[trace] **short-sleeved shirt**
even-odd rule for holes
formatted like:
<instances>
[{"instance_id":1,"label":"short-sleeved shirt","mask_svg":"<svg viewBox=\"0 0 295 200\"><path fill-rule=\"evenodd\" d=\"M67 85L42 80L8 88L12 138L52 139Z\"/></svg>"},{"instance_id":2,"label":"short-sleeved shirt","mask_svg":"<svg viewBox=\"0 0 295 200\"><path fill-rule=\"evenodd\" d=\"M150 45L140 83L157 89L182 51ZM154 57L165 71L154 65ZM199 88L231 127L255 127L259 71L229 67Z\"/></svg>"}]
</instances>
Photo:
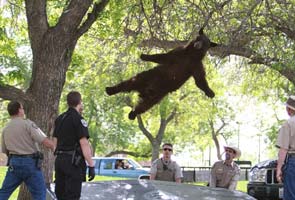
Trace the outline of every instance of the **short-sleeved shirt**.
<instances>
[{"instance_id":1,"label":"short-sleeved shirt","mask_svg":"<svg viewBox=\"0 0 295 200\"><path fill-rule=\"evenodd\" d=\"M88 128L87 123L77 110L73 108L69 108L66 112L60 115L55 121L55 127L54 131L53 136L57 138L57 150L67 151L71 151L75 149L76 146L80 139L84 137L89 138Z\"/></svg>"},{"instance_id":2,"label":"short-sleeved shirt","mask_svg":"<svg viewBox=\"0 0 295 200\"><path fill-rule=\"evenodd\" d=\"M226 161L217 161L213 166L211 170L210 185L210 187L217 187L226 188L231 190L235 190L240 176L240 169L238 165L234 162L228 165L224 162Z\"/></svg>"},{"instance_id":3,"label":"short-sleeved shirt","mask_svg":"<svg viewBox=\"0 0 295 200\"><path fill-rule=\"evenodd\" d=\"M152 164L150 172L151 174L155 174L155 180L170 181L174 181L178 178L182 178L183 177L182 172L180 167L176 162L171 160L166 163L163 162L163 159L156 159ZM166 165L166 167L163 166Z\"/></svg>"},{"instance_id":4,"label":"short-sleeved shirt","mask_svg":"<svg viewBox=\"0 0 295 200\"><path fill-rule=\"evenodd\" d=\"M36 143L42 143L46 136L42 131L35 123L28 119L24 119L21 117L17 117L11 119L3 130L1 144L2 142L1 148L2 146L2 152L7 154L19 154L17 155L31 154L35 153L37 150Z\"/></svg>"},{"instance_id":5,"label":"short-sleeved shirt","mask_svg":"<svg viewBox=\"0 0 295 200\"><path fill-rule=\"evenodd\" d=\"M282 126L279 131L277 140L276 147L285 149L289 152L287 153L295 153L295 116L292 116L294 117L289 118Z\"/></svg>"}]
</instances>

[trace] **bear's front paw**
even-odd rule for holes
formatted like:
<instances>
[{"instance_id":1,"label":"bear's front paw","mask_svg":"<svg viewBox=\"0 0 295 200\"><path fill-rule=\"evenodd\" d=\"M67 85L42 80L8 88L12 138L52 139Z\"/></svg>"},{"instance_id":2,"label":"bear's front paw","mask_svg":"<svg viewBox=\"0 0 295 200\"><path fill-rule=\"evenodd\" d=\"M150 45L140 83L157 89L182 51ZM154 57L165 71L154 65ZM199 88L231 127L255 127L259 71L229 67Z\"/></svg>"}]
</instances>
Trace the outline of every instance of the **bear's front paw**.
<instances>
[{"instance_id":1,"label":"bear's front paw","mask_svg":"<svg viewBox=\"0 0 295 200\"><path fill-rule=\"evenodd\" d=\"M212 98L216 95L215 94L212 90L210 90L205 93L208 97Z\"/></svg>"},{"instance_id":2,"label":"bear's front paw","mask_svg":"<svg viewBox=\"0 0 295 200\"><path fill-rule=\"evenodd\" d=\"M135 119L137 114L133 111L132 110L129 114L129 116L128 116L130 120L134 120Z\"/></svg>"},{"instance_id":3,"label":"bear's front paw","mask_svg":"<svg viewBox=\"0 0 295 200\"><path fill-rule=\"evenodd\" d=\"M106 92L108 95L112 95L116 93L117 92L114 87L106 87Z\"/></svg>"},{"instance_id":4,"label":"bear's front paw","mask_svg":"<svg viewBox=\"0 0 295 200\"><path fill-rule=\"evenodd\" d=\"M140 57L141 60L148 60L148 55L146 54L141 54Z\"/></svg>"}]
</instances>

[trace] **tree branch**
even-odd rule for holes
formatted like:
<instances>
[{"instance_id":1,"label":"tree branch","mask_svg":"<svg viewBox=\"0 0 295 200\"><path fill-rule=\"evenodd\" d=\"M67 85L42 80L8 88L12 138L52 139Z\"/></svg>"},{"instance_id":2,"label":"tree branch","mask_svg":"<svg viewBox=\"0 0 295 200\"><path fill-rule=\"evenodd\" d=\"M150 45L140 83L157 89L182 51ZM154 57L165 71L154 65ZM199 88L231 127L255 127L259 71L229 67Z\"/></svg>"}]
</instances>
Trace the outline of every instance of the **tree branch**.
<instances>
[{"instance_id":1,"label":"tree branch","mask_svg":"<svg viewBox=\"0 0 295 200\"><path fill-rule=\"evenodd\" d=\"M81 22L83 18L87 12L89 8L92 4L92 0L71 0L67 7L62 14L56 26L57 28L65 33L71 33L75 32L81 23Z\"/></svg>"},{"instance_id":2,"label":"tree branch","mask_svg":"<svg viewBox=\"0 0 295 200\"><path fill-rule=\"evenodd\" d=\"M117 151L113 151L105 155L105 157L110 157L117 154L125 154L130 155L136 157L140 157L147 158L151 157L151 153L150 152L148 153L143 153L133 152L122 150L115 150Z\"/></svg>"},{"instance_id":3,"label":"tree branch","mask_svg":"<svg viewBox=\"0 0 295 200\"><path fill-rule=\"evenodd\" d=\"M0 85L0 98L7 100L16 100L22 102L30 101L32 99L28 97L28 95L21 90L12 86L6 85Z\"/></svg>"},{"instance_id":4,"label":"tree branch","mask_svg":"<svg viewBox=\"0 0 295 200\"><path fill-rule=\"evenodd\" d=\"M147 22L149 31L152 37L154 37L154 32L153 34L152 26L150 22L149 18L146 13L145 10L144 5L142 0L140 0L140 5L141 11L143 14Z\"/></svg>"},{"instance_id":5,"label":"tree branch","mask_svg":"<svg viewBox=\"0 0 295 200\"><path fill-rule=\"evenodd\" d=\"M277 28L275 29L282 32L286 34L290 39L295 40L295 31L290 29L289 27L285 27L280 25L275 27L275 28Z\"/></svg>"},{"instance_id":6,"label":"tree branch","mask_svg":"<svg viewBox=\"0 0 295 200\"><path fill-rule=\"evenodd\" d=\"M173 109L173 110L167 118L166 121L167 124L175 117L176 113L176 108Z\"/></svg>"},{"instance_id":7,"label":"tree branch","mask_svg":"<svg viewBox=\"0 0 295 200\"><path fill-rule=\"evenodd\" d=\"M244 57L249 59L249 64L262 64L267 66L273 68L273 64L277 64L280 63L280 60L276 58L267 57L263 57L257 54L256 52L249 48L245 47L241 47L240 45L233 43L230 44L232 45L220 45L217 47L209 49L209 54L212 56L217 56L221 58L224 58L228 56L233 55ZM182 41L178 40L172 41L162 40L155 38L147 40L143 40L139 46L141 47L158 48L168 49L172 49L180 45L184 45L189 41ZM280 64L282 67L274 69L276 70L282 75L286 77L287 79L293 83L295 83L294 76L295 78L295 71L287 67L282 64Z\"/></svg>"},{"instance_id":8,"label":"tree branch","mask_svg":"<svg viewBox=\"0 0 295 200\"><path fill-rule=\"evenodd\" d=\"M27 17L28 29L29 36L32 48L33 51L38 49L37 47L40 43L45 32L48 30L49 26L47 19L46 8L46 0L25 0L26 16Z\"/></svg>"},{"instance_id":9,"label":"tree branch","mask_svg":"<svg viewBox=\"0 0 295 200\"><path fill-rule=\"evenodd\" d=\"M86 20L81 26L78 30L78 37L79 37L89 30L89 29L94 22L95 22L99 15L104 9L107 4L108 4L109 0L101 0L100 3L96 3L95 2L94 7L92 12L88 14L88 16Z\"/></svg>"},{"instance_id":10,"label":"tree branch","mask_svg":"<svg viewBox=\"0 0 295 200\"><path fill-rule=\"evenodd\" d=\"M162 141L163 136L165 132L165 130L167 126L167 121L165 119L161 119L160 122L160 126L156 137L156 141Z\"/></svg>"},{"instance_id":11,"label":"tree branch","mask_svg":"<svg viewBox=\"0 0 295 200\"><path fill-rule=\"evenodd\" d=\"M150 142L153 143L154 139L152 135L144 126L142 119L140 115L137 115L137 117L138 125L143 134L147 137Z\"/></svg>"},{"instance_id":12,"label":"tree branch","mask_svg":"<svg viewBox=\"0 0 295 200\"><path fill-rule=\"evenodd\" d=\"M222 123L222 124L215 133L216 133L216 135L220 134L221 130L227 125L224 121L224 120L221 119Z\"/></svg>"}]
</instances>

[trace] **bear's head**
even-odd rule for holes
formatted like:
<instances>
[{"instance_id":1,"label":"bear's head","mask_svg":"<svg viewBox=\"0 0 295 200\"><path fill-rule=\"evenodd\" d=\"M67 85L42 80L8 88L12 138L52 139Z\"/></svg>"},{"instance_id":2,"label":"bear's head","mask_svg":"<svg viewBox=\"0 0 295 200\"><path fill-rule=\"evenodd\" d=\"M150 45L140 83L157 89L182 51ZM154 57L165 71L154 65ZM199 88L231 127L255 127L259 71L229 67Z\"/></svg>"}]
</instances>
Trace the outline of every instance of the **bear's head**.
<instances>
[{"instance_id":1,"label":"bear's head","mask_svg":"<svg viewBox=\"0 0 295 200\"><path fill-rule=\"evenodd\" d=\"M210 41L210 40L203 32L203 28L201 28L199 32L199 34L195 40L192 42L194 43L193 46L195 49L205 52L207 52L207 51L209 48L217 46L219 44Z\"/></svg>"}]
</instances>

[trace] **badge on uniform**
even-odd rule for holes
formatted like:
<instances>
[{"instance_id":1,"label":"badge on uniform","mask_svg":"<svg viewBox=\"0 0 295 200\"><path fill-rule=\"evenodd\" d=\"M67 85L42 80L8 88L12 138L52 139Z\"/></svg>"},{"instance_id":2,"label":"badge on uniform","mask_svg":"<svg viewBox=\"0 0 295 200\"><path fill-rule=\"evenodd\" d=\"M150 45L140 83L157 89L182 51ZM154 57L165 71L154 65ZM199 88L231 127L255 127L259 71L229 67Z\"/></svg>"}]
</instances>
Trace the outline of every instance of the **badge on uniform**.
<instances>
[{"instance_id":1,"label":"badge on uniform","mask_svg":"<svg viewBox=\"0 0 295 200\"><path fill-rule=\"evenodd\" d=\"M81 122L84 127L87 127L88 126L87 122L83 119L81 119Z\"/></svg>"},{"instance_id":2,"label":"badge on uniform","mask_svg":"<svg viewBox=\"0 0 295 200\"><path fill-rule=\"evenodd\" d=\"M32 123L32 127L36 129L40 129L39 128L33 121Z\"/></svg>"}]
</instances>

